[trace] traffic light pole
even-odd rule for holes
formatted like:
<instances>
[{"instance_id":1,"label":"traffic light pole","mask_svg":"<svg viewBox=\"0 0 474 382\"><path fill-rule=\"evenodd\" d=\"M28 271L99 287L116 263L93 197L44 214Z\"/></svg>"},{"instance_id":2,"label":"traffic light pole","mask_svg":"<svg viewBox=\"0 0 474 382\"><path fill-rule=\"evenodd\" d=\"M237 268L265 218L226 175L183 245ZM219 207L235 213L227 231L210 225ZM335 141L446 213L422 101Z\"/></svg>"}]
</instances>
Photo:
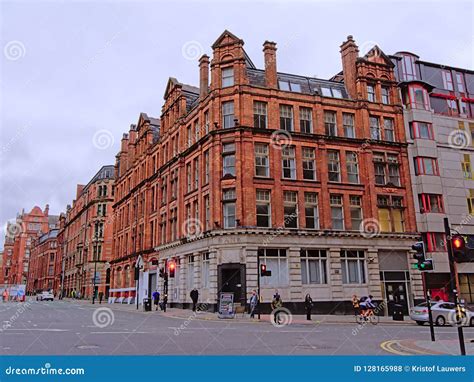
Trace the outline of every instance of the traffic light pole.
<instances>
[{"instance_id":1,"label":"traffic light pole","mask_svg":"<svg viewBox=\"0 0 474 382\"><path fill-rule=\"evenodd\" d=\"M427 277L425 272L422 272L422 277L423 285L425 292L427 305L429 322L430 329L431 341L435 341L435 337L433 321L431 306L431 297L430 292L427 286L427 280L426 282Z\"/></svg>"},{"instance_id":2,"label":"traffic light pole","mask_svg":"<svg viewBox=\"0 0 474 382\"><path fill-rule=\"evenodd\" d=\"M258 266L257 279L257 294L258 302L257 306L258 320L262 319L261 318L261 305L260 286L260 277L261 277L260 273L261 271L259 261L257 261Z\"/></svg>"},{"instance_id":3,"label":"traffic light pole","mask_svg":"<svg viewBox=\"0 0 474 382\"><path fill-rule=\"evenodd\" d=\"M454 296L454 301L456 314L456 318L461 355L466 355L463 331L462 324L462 318L460 312L460 308L458 296L458 292L456 288L456 279L457 277L453 253L451 235L451 230L449 225L449 221L447 217L444 217L444 223L445 233L447 241L447 246L449 263L450 271L450 285L452 292Z\"/></svg>"}]
</instances>

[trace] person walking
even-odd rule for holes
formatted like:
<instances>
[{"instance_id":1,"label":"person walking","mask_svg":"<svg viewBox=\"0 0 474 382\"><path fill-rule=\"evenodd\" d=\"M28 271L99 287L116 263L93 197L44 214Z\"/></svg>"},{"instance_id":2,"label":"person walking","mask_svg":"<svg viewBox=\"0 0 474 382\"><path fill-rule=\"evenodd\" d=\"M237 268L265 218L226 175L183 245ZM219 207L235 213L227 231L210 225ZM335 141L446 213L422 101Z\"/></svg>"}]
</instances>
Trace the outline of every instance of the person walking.
<instances>
[{"instance_id":1,"label":"person walking","mask_svg":"<svg viewBox=\"0 0 474 382\"><path fill-rule=\"evenodd\" d=\"M311 322L311 313L313 305L313 301L309 293L308 293L305 298L305 303L304 301L305 307L307 320L310 320Z\"/></svg>"},{"instance_id":2,"label":"person walking","mask_svg":"<svg viewBox=\"0 0 474 382\"><path fill-rule=\"evenodd\" d=\"M253 290L250 299L250 318L254 318L255 317L255 313L257 309L258 303L258 296L256 290Z\"/></svg>"},{"instance_id":3,"label":"person walking","mask_svg":"<svg viewBox=\"0 0 474 382\"><path fill-rule=\"evenodd\" d=\"M195 288L190 292L190 296L192 300L193 305L192 306L192 311L196 312L197 301L198 303L199 294L198 290Z\"/></svg>"},{"instance_id":4,"label":"person walking","mask_svg":"<svg viewBox=\"0 0 474 382\"><path fill-rule=\"evenodd\" d=\"M279 315L280 313L280 309L283 305L281 297L279 294L278 290L276 290L274 295L273 298L271 305L273 311L274 317L274 321L278 326L280 323L280 319Z\"/></svg>"},{"instance_id":5,"label":"person walking","mask_svg":"<svg viewBox=\"0 0 474 382\"><path fill-rule=\"evenodd\" d=\"M103 303L102 302L103 296L104 295L102 291L98 293L99 297L99 304Z\"/></svg>"},{"instance_id":6,"label":"person walking","mask_svg":"<svg viewBox=\"0 0 474 382\"><path fill-rule=\"evenodd\" d=\"M3 302L8 302L9 296L8 291L6 288L3 292Z\"/></svg>"},{"instance_id":7,"label":"person walking","mask_svg":"<svg viewBox=\"0 0 474 382\"><path fill-rule=\"evenodd\" d=\"M155 310L158 311L159 305L160 295L158 291L156 290L155 290L152 295L153 301L155 306Z\"/></svg>"}]
</instances>

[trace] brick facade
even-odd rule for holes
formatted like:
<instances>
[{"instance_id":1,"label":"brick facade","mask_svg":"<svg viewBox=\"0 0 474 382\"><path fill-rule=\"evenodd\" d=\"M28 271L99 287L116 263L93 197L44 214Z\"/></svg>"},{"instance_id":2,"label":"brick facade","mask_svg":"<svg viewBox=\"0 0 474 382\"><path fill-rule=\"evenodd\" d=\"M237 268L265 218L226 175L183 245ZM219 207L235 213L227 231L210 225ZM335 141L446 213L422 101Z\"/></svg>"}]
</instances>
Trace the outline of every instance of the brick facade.
<instances>
[{"instance_id":1,"label":"brick facade","mask_svg":"<svg viewBox=\"0 0 474 382\"><path fill-rule=\"evenodd\" d=\"M380 276L386 272L402 272L406 298L411 303L421 296L420 276L410 271L409 249L415 237L416 226L402 109L391 60L376 46L364 57L359 57L357 47L351 36L341 46L343 73L328 81L277 72L276 43L266 41L264 45L265 70L257 69L244 50L242 40L226 30L213 45L212 59L205 55L199 60L200 88L184 84L173 78L168 81L160 121L143 114L122 141L122 148L117 156L115 193L111 301L134 302L135 295L134 267L138 264L140 299L163 286L163 280L155 274L170 261L177 263L176 276L169 281L169 302L178 305L189 305L189 292L194 286L200 290L201 300L215 306L219 292L230 288L243 302L258 283L258 261L272 265L273 277L260 280L262 296L267 303L275 288L279 288L284 300L299 308L306 293L311 293L321 311L344 310L352 294L373 294L376 299L386 299ZM309 251L319 251L319 280L307 269L315 265L304 256ZM376 96L388 94L388 103L367 102L369 82ZM257 219L257 192L259 198L268 198L263 214ZM400 266L378 261L391 255L403 258ZM381 162L384 169L376 173L374 162ZM310 215L317 204L317 222ZM261 174L256 171L256 154L259 158Z\"/></svg>"},{"instance_id":2,"label":"brick facade","mask_svg":"<svg viewBox=\"0 0 474 382\"><path fill-rule=\"evenodd\" d=\"M68 206L67 211L61 222L61 228L59 232L61 258L62 256L62 293L66 296L70 296L73 291L79 296L85 298L92 298L94 286L97 293L108 293L110 276L108 263L112 257L112 232L114 216L112 208L114 172L113 166L103 166L86 186L78 185L76 198L73 202L72 206Z\"/></svg>"}]
</instances>

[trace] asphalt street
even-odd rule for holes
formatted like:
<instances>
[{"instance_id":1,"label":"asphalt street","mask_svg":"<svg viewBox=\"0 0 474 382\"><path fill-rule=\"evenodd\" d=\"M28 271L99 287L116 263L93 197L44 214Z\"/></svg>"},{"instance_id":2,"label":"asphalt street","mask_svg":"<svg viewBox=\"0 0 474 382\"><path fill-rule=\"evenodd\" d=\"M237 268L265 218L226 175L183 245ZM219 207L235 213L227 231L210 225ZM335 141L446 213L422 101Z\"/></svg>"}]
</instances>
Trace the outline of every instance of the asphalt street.
<instances>
[{"instance_id":1,"label":"asphalt street","mask_svg":"<svg viewBox=\"0 0 474 382\"><path fill-rule=\"evenodd\" d=\"M159 312L147 312L118 309L106 304L92 306L71 301L38 302L32 301L24 303L0 303L0 354L45 355L178 355L196 354L217 355L230 354L234 355L253 354L269 355L273 354L334 355L386 355L391 354L380 345L389 340L429 340L429 326L386 324L359 326L355 323L324 323L309 325L295 323L278 328L267 322L239 322L231 320L198 320L190 313L188 318L165 317ZM438 340L452 340L457 338L457 329L450 327L438 327L435 332ZM474 337L474 328L464 328L466 341Z\"/></svg>"}]
</instances>

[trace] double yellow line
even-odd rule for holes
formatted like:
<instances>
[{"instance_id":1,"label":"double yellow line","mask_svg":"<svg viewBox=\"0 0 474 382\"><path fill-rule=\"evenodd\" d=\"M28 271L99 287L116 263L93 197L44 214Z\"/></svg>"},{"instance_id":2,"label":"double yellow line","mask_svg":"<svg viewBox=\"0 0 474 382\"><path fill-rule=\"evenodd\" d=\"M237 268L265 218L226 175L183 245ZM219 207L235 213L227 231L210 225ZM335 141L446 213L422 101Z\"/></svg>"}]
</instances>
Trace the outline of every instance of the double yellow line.
<instances>
[{"instance_id":1,"label":"double yellow line","mask_svg":"<svg viewBox=\"0 0 474 382\"><path fill-rule=\"evenodd\" d=\"M380 344L380 347L387 352L399 355L433 355L437 353L432 353L428 351L424 351L415 349L408 348L400 344L399 341L395 340L388 340L390 341L385 341Z\"/></svg>"}]
</instances>

